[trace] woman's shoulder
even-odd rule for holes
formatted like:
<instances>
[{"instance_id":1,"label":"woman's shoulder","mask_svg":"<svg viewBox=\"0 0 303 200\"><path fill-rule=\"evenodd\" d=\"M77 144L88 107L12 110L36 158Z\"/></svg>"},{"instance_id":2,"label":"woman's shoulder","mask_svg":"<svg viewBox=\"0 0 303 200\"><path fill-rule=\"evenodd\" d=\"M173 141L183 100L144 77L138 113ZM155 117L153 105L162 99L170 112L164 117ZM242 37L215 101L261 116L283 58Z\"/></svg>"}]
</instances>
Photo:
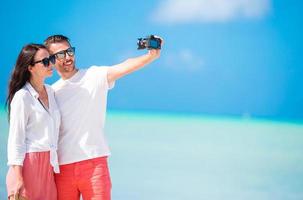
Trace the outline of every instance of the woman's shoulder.
<instances>
[{"instance_id":1,"label":"woman's shoulder","mask_svg":"<svg viewBox=\"0 0 303 200\"><path fill-rule=\"evenodd\" d=\"M15 93L15 96L22 97L24 98L25 97L30 95L30 92L24 87L20 89Z\"/></svg>"},{"instance_id":2,"label":"woman's shoulder","mask_svg":"<svg viewBox=\"0 0 303 200\"><path fill-rule=\"evenodd\" d=\"M24 87L20 89L14 94L13 100L12 98L12 102L14 101L18 101L22 100L24 101L30 98L30 92Z\"/></svg>"}]
</instances>

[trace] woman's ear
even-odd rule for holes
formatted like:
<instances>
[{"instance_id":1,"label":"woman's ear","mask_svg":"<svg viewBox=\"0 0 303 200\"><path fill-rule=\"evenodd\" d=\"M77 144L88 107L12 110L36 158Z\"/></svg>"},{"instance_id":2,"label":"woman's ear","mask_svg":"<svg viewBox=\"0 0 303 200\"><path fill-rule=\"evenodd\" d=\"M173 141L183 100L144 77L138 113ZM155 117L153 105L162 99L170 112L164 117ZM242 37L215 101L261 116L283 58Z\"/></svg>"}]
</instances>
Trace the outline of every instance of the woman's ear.
<instances>
[{"instance_id":1,"label":"woman's ear","mask_svg":"<svg viewBox=\"0 0 303 200\"><path fill-rule=\"evenodd\" d=\"M28 71L31 72L33 71L34 66L33 65L29 65L28 67Z\"/></svg>"}]
</instances>

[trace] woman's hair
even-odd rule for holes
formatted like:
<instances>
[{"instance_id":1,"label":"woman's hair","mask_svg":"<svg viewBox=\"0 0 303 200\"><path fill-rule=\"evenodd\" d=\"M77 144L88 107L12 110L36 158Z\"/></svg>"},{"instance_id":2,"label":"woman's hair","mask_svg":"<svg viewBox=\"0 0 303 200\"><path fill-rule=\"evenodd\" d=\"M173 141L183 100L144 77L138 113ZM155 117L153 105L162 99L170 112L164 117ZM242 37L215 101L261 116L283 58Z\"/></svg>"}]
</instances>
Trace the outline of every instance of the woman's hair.
<instances>
[{"instance_id":1,"label":"woman's hair","mask_svg":"<svg viewBox=\"0 0 303 200\"><path fill-rule=\"evenodd\" d=\"M28 69L29 66L34 64L35 61L34 58L36 54L39 49L46 49L45 45L39 44L29 44L25 46L24 46L19 54L13 71L12 72L11 77L9 83L8 91L8 95L6 101L6 105L8 108L8 120L10 117L10 111L11 105L10 107L13 98L16 92L22 88L30 78L31 75Z\"/></svg>"}]
</instances>

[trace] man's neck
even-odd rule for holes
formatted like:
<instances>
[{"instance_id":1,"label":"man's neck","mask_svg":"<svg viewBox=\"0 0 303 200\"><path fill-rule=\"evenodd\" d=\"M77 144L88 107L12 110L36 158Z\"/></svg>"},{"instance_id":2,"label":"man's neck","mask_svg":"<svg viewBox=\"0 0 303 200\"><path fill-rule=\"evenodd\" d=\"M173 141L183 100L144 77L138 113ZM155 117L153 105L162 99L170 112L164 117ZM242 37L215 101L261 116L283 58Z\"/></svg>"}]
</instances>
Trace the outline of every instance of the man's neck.
<instances>
[{"instance_id":1,"label":"man's neck","mask_svg":"<svg viewBox=\"0 0 303 200\"><path fill-rule=\"evenodd\" d=\"M78 71L77 67L76 69L75 67L74 70L72 72L61 74L61 78L64 80L70 79L71 77L75 75Z\"/></svg>"}]
</instances>

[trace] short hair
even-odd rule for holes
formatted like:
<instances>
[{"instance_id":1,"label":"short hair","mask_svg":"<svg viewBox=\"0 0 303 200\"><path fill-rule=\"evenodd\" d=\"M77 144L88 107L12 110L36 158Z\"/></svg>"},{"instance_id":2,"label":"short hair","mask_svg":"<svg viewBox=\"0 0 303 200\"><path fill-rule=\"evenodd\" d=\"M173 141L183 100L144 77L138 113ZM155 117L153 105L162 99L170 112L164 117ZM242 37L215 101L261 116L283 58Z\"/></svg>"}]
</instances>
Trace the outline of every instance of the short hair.
<instances>
[{"instance_id":1,"label":"short hair","mask_svg":"<svg viewBox=\"0 0 303 200\"><path fill-rule=\"evenodd\" d=\"M69 38L63 35L54 35L50 36L44 40L44 44L48 49L50 45L54 43L67 42L70 46Z\"/></svg>"}]
</instances>

